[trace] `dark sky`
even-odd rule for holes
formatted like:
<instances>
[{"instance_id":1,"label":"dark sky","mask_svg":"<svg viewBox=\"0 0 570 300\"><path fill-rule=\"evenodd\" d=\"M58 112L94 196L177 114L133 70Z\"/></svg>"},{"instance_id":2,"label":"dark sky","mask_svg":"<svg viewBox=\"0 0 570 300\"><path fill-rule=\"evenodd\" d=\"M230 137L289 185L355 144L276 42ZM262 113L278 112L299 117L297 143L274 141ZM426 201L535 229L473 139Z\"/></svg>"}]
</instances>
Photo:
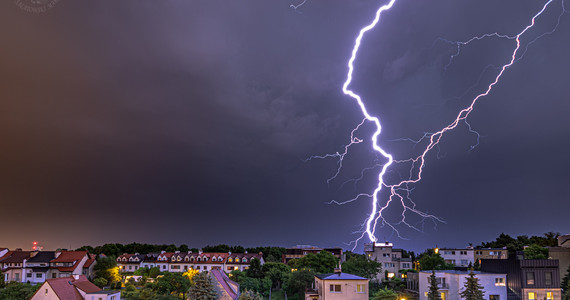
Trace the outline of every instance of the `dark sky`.
<instances>
[{"instance_id":1,"label":"dark sky","mask_svg":"<svg viewBox=\"0 0 570 300\"><path fill-rule=\"evenodd\" d=\"M358 132L365 142L353 148L338 179L326 185L336 166L334 160L302 162L311 155L339 152L362 117L355 103L341 93L347 63L358 30L371 21L376 9L385 1L359 0L309 0L296 12L287 0L199 1L150 1L146 0L86 1L60 0L54 8L42 14L25 13L11 1L0 2L0 234L0 247L27 247L36 239L48 249L112 242L184 243L196 248L207 244L347 246L368 214L369 202L366 198L341 207L324 203L331 200L345 200L374 188L375 173L369 172L358 185L341 184L375 163L369 137L373 129L369 123ZM415 251L436 245L460 247L494 239L502 231L513 235L540 234L549 231L570 232L570 154L570 55L570 14L564 14L557 31L531 44L523 59L507 70L491 94L480 101L468 121L483 136L479 146L469 152L477 137L463 125L442 139L439 160L435 153L429 154L423 181L415 186L413 196L418 208L448 221L445 225L426 222L422 233L399 227L405 239L398 239L390 229L378 227L378 238ZM398 158L406 158L420 149L392 139L415 138L445 126L491 81L493 72L485 73L476 87L461 98L488 64L505 65L515 44L511 41L492 38L466 46L448 69L443 69L455 47L435 40L439 37L461 41L490 31L513 35L525 27L546 1L522 0L398 0L392 10L384 14L380 25L364 37L352 88L364 97L372 114L379 116L385 128L379 142ZM555 0L523 39L523 46L535 37L554 28L563 5ZM396 222L398 211L386 216Z\"/></svg>"}]
</instances>

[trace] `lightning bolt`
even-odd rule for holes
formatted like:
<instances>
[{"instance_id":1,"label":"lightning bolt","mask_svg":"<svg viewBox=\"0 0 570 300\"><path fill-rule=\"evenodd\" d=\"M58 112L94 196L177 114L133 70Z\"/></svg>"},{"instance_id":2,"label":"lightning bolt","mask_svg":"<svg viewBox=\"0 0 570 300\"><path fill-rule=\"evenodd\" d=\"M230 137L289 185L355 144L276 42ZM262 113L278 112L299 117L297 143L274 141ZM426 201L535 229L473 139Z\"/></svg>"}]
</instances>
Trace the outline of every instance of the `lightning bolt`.
<instances>
[{"instance_id":1,"label":"lightning bolt","mask_svg":"<svg viewBox=\"0 0 570 300\"><path fill-rule=\"evenodd\" d=\"M300 7L304 5L307 1L308 0L303 0L302 2L296 5L292 4L291 3L290 8L294 9L297 13L301 14L301 12L297 10Z\"/></svg>"},{"instance_id":2,"label":"lightning bolt","mask_svg":"<svg viewBox=\"0 0 570 300\"><path fill-rule=\"evenodd\" d=\"M373 150L384 158L387 162L383 164L377 164L362 171L360 178L349 180L356 182L363 178L365 170L370 170L381 166L376 187L372 193L360 193L353 198L345 201L338 201L334 200L327 203L342 205L355 201L362 197L371 198L371 210L364 222L360 231L360 237L354 241L354 250L360 240L366 236L373 242L377 241L375 232L379 222L393 230L401 239L402 237L395 226L402 225L421 232L426 219L432 220L436 227L438 222L446 223L442 219L430 214L417 210L416 205L410 197L413 190L410 186L421 181L427 155L436 147L439 159L439 143L446 132L455 129L461 122L465 123L469 131L475 134L477 138L476 142L469 151L473 150L480 142L481 135L473 129L467 120L478 100L488 95L496 84L498 84L505 71L521 59L527 51L529 46L544 36L551 34L558 28L562 15L569 12L564 5L564 0L562 0L562 10L553 29L538 36L525 45L520 56L521 44L520 38L535 25L536 20L554 0L548 0L537 14L533 16L529 24L521 31L515 35L500 34L496 32L473 37L465 41L452 41L440 38L434 42L441 41L454 45L456 49L445 66L444 71L448 68L456 57L460 55L461 48L466 46L473 42L492 37L511 40L516 43L509 61L505 64L499 67L492 65L485 67L475 85L471 86L460 98L464 97L471 90L478 86L484 73L491 68L498 71L492 82L480 93L471 100L470 105L461 110L450 124L435 132L427 132L418 140L407 138L392 141L409 141L414 143L414 148L424 141L429 141L419 156L401 160L397 160L379 145L378 139L382 131L382 126L379 118L369 113L361 97L349 88L352 81L355 61L364 35L378 24L382 13L392 8L397 0L391 0L387 3L378 8L372 22L361 29L355 40L351 55L347 65L348 71L346 79L342 87L343 93L353 99L358 105L365 119L351 132L350 143L344 146L344 152L326 155L314 156L308 159L334 157L338 159L338 167L335 174L326 181L329 183L338 176L342 168L342 161L348 153L350 146L363 142L363 140L355 137L356 131L367 121L373 123L376 129L371 137ZM408 177L391 184L387 183L385 178L391 167L399 164L409 164ZM393 202L399 203L403 209L400 222L392 224L384 218L383 213ZM421 229L408 223L405 218L408 211L422 217ZM388 189L389 195L382 206L379 197L383 188Z\"/></svg>"}]
</instances>

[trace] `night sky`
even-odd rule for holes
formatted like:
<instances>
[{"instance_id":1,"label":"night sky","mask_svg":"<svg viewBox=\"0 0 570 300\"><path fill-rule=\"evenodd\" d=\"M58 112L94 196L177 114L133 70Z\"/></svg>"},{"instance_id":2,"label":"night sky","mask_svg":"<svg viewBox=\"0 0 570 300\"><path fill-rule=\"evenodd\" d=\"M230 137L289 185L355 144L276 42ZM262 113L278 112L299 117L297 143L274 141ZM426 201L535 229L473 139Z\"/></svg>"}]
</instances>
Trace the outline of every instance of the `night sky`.
<instances>
[{"instance_id":1,"label":"night sky","mask_svg":"<svg viewBox=\"0 0 570 300\"><path fill-rule=\"evenodd\" d=\"M369 211L370 201L364 198L344 206L327 205L328 200L347 200L359 193L374 189L376 173L368 171L358 184L342 182L359 176L362 169L384 161L370 150L373 127L367 123L357 134L364 142L354 147L345 160L345 169L330 185L325 181L337 171L334 159L303 162L309 156L342 151L354 127L363 119L357 105L340 91L347 72L346 65L358 30L370 22L377 8L388 1L366 0L309 0L295 11L287 0L200 1L158 0L84 1L60 0L50 11L38 14L25 12L11 1L0 2L0 246L29 248L34 239L49 249L116 242L171 243L200 247L207 244L343 246L354 239ZM570 232L570 117L570 12L561 17L558 30L529 46L524 58L508 69L491 94L480 101L467 121L482 135L479 146L469 152L477 137L463 124L442 139L438 158L436 152L429 154L422 182L414 186L413 197L419 209L444 219L447 224L425 222L424 233L400 227L401 240L388 227L378 227L377 238L416 251L435 246L462 247L494 239L499 233L539 235L547 231ZM465 46L447 69L443 68L457 48L436 39L463 40L486 33L518 34L547 1L543 0L398 0L392 10L384 13L379 25L364 37L351 88L363 96L371 113L380 117L384 127L380 143L398 159L408 158L421 148L393 139L419 137L449 124L457 113L488 85L496 73L490 69L477 83L484 66L506 64L515 45L513 41L491 38ZM522 40L524 48L535 37L554 28L563 4L555 0ZM400 211L392 210L385 217L396 223Z\"/></svg>"}]
</instances>

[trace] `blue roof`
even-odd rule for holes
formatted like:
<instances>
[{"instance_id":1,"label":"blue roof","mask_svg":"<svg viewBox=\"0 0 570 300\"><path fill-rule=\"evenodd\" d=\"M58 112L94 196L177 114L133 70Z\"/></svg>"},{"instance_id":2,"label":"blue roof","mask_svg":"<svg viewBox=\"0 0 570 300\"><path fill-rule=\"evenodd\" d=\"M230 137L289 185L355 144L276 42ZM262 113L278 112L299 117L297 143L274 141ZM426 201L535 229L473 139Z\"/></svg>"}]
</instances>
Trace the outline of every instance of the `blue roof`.
<instances>
[{"instance_id":1,"label":"blue roof","mask_svg":"<svg viewBox=\"0 0 570 300\"><path fill-rule=\"evenodd\" d=\"M329 274L324 274L316 275L319 279L326 280L367 280L369 279L365 278L351 274L345 273L327 273Z\"/></svg>"}]
</instances>

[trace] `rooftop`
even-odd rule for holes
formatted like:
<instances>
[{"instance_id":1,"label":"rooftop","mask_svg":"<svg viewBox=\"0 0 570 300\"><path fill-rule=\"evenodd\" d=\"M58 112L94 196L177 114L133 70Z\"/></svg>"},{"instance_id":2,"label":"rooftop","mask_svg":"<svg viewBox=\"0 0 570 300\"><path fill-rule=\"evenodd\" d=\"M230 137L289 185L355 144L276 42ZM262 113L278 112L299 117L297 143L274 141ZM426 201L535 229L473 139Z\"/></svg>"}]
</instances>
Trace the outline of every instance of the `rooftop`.
<instances>
[{"instance_id":1,"label":"rooftop","mask_svg":"<svg viewBox=\"0 0 570 300\"><path fill-rule=\"evenodd\" d=\"M316 277L322 280L368 280L368 279L358 276L352 274L344 273L330 273L326 274L322 274L316 275Z\"/></svg>"}]
</instances>

